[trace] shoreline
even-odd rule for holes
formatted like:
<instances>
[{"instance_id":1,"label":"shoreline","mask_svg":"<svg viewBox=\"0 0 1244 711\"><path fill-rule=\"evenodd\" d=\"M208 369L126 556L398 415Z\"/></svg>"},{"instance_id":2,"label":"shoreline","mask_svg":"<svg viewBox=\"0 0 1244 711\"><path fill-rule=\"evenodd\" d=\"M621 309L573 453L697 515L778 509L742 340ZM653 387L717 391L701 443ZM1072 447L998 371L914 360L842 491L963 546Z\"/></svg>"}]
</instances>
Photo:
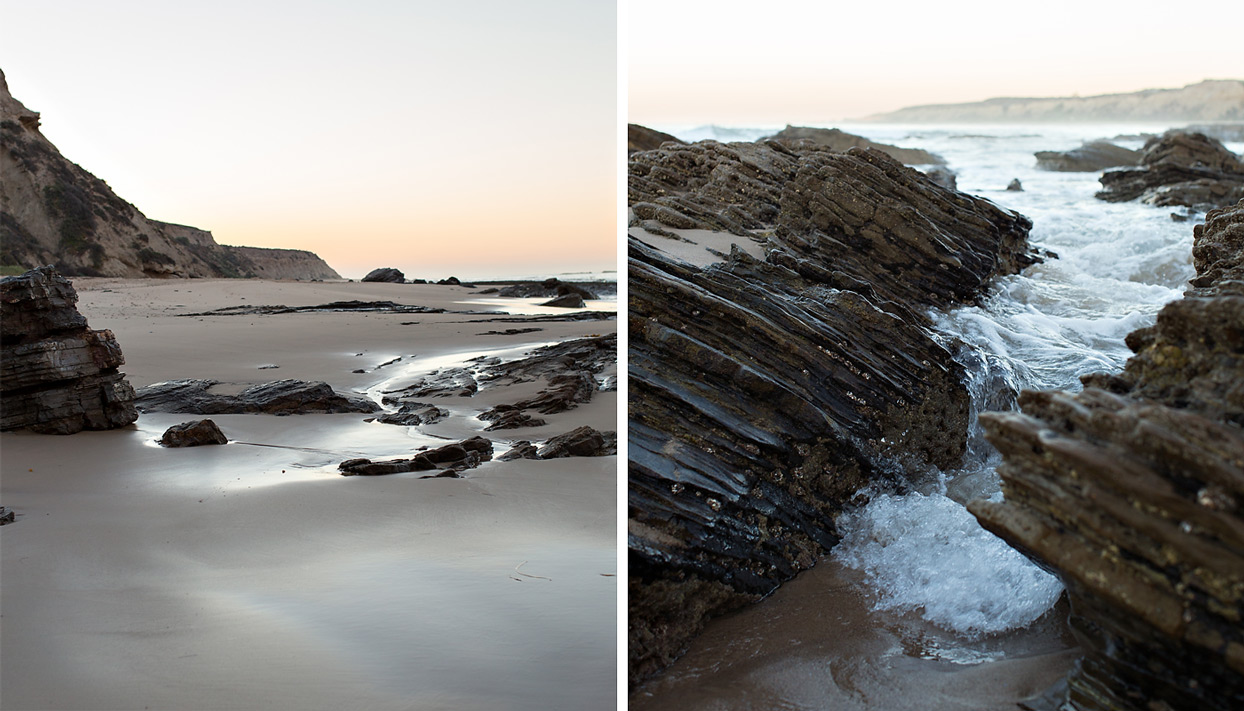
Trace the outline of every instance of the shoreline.
<instances>
[{"instance_id":1,"label":"shoreline","mask_svg":"<svg viewBox=\"0 0 1244 711\"><path fill-rule=\"evenodd\" d=\"M345 458L410 456L415 449L478 434L494 439L496 456L516 439L541 440L585 424L616 431L616 392L601 392L580 407L550 416L545 426L484 433L475 413L528 395L539 384L481 387L475 398L434 398L451 416L420 428L365 422L367 415L211 415L231 441L228 445L167 450L153 443L167 427L202 415L145 413L129 428L61 437L20 432L1 434L4 505L17 511L17 522L2 529L3 684L5 708L411 708L583 708L615 695L616 631L612 621L616 604L615 456L485 462L457 479L418 480L419 472L375 477L341 477L335 466ZM73 280L91 328L113 330L128 362L121 369L135 387L176 378L212 378L227 383L255 383L288 378L326 381L340 392L363 393L449 353L497 350L616 332L616 321L540 321L538 333L506 334L487 315L331 312L194 316L175 315L249 304L309 306L347 299L385 300L461 311L467 288L405 284L399 296L390 284L213 280L158 281L100 278Z\"/></svg>"}]
</instances>

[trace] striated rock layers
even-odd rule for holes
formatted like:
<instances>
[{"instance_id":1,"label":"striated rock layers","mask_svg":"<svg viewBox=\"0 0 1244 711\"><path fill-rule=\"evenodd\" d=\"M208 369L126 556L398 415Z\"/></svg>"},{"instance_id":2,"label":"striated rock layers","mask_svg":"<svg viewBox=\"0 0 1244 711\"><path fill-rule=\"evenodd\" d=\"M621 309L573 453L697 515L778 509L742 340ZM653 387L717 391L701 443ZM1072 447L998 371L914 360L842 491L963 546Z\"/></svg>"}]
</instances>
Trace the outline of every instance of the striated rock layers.
<instances>
[{"instance_id":1,"label":"striated rock layers","mask_svg":"<svg viewBox=\"0 0 1244 711\"><path fill-rule=\"evenodd\" d=\"M300 250L224 246L216 243L209 231L151 220L113 192L106 183L63 157L39 129L39 114L29 110L10 95L4 76L0 71L0 266L18 265L27 269L53 263L66 275L133 277L254 277L278 279L339 279L339 275L315 254Z\"/></svg>"},{"instance_id":2,"label":"striated rock layers","mask_svg":"<svg viewBox=\"0 0 1244 711\"><path fill-rule=\"evenodd\" d=\"M1125 166L1135 166L1140 163L1141 153L1103 140L1087 142L1077 148L1067 151L1039 151L1035 153L1038 169L1062 172L1094 172L1114 167Z\"/></svg>"},{"instance_id":3,"label":"striated rock layers","mask_svg":"<svg viewBox=\"0 0 1244 711\"><path fill-rule=\"evenodd\" d=\"M793 147L801 141L808 141L812 145L824 147L836 151L845 151L853 147L864 148L874 148L907 165L942 165L946 162L942 157L922 149L904 148L874 142L866 138L834 129L806 127L798 127L787 125L784 129L767 139L786 144Z\"/></svg>"},{"instance_id":4,"label":"striated rock layers","mask_svg":"<svg viewBox=\"0 0 1244 711\"><path fill-rule=\"evenodd\" d=\"M1195 233L1193 289L1160 311L1155 326L1132 332L1126 342L1136 353L1120 375L1086 375L1083 393L1025 392L1019 397L1022 413L991 413L981 417L989 437L1003 454L1004 503L975 502L970 508L984 526L1061 577L1071 598L1071 624L1087 654L1067 683L1067 708L1125 710L1244 709L1244 204L1211 212Z\"/></svg>"},{"instance_id":5,"label":"striated rock layers","mask_svg":"<svg viewBox=\"0 0 1244 711\"><path fill-rule=\"evenodd\" d=\"M86 429L101 430L125 426L137 420L133 389L118 369L125 361L111 330L93 331L75 307L78 296L71 283L48 266L0 281L0 430L28 428L41 433L70 434Z\"/></svg>"},{"instance_id":6,"label":"striated rock layers","mask_svg":"<svg viewBox=\"0 0 1244 711\"><path fill-rule=\"evenodd\" d=\"M1149 139L1143 148L1139 167L1109 171L1100 178L1103 189L1095 197L1112 203L1139 199L1143 202L1157 206L1184 206L1200 209L1210 209L1229 206L1244 198L1244 162L1219 142L1202 134L1179 131L1169 131L1161 136Z\"/></svg>"},{"instance_id":7,"label":"striated rock layers","mask_svg":"<svg viewBox=\"0 0 1244 711\"><path fill-rule=\"evenodd\" d=\"M854 148L843 154L812 146L791 148L776 142L725 144L708 141L633 154L629 167L631 210L666 224L732 231L746 239L764 237L767 257L762 261L737 248L725 261L702 268L681 261L632 236L629 245L629 665L632 684L668 664L709 617L757 599L814 562L838 537L832 520L846 500L869 481L902 476L904 466L952 465L964 452L969 404L962 369L930 334L924 312L930 307L974 302L995 275L1015 272L1034 261L1027 245L1028 219L987 202L948 190L876 150Z\"/></svg>"}]
</instances>

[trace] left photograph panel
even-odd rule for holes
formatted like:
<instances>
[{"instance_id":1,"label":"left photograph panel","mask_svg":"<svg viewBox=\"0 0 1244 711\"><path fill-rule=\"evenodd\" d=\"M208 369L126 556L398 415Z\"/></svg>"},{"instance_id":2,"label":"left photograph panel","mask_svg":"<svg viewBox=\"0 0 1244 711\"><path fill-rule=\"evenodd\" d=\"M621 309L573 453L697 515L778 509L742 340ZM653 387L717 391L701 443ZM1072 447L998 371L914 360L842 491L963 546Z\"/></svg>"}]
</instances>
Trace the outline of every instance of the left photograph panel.
<instances>
[{"instance_id":1,"label":"left photograph panel","mask_svg":"<svg viewBox=\"0 0 1244 711\"><path fill-rule=\"evenodd\" d=\"M611 709L617 696L617 111L616 6L612 3L486 1L462 7L430 2L15 2L0 0L6 38L0 49L0 706L6 709Z\"/></svg>"}]
</instances>

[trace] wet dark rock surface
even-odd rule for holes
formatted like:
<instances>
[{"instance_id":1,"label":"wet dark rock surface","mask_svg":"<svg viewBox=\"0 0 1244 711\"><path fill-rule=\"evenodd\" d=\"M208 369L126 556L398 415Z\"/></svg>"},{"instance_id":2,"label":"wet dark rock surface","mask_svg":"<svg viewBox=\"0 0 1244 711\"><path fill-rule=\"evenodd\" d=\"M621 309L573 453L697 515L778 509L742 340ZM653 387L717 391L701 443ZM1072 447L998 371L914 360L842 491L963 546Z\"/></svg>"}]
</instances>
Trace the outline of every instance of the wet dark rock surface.
<instances>
[{"instance_id":1,"label":"wet dark rock surface","mask_svg":"<svg viewBox=\"0 0 1244 711\"><path fill-rule=\"evenodd\" d=\"M369 273L360 280L364 282L405 283L406 279L404 273L395 268L377 268Z\"/></svg>"},{"instance_id":2,"label":"wet dark rock surface","mask_svg":"<svg viewBox=\"0 0 1244 711\"><path fill-rule=\"evenodd\" d=\"M843 152L851 148L872 148L883 152L901 163L908 165L941 165L946 162L942 157L921 149L905 148L874 142L866 138L834 129L806 127L798 127L788 125L781 131L765 139L780 142L790 147L799 147L803 141L808 145L827 148L834 151Z\"/></svg>"},{"instance_id":3,"label":"wet dark rock surface","mask_svg":"<svg viewBox=\"0 0 1244 711\"><path fill-rule=\"evenodd\" d=\"M633 154L630 165L630 198L635 214L674 227L716 229L765 240L763 262L737 249L723 262L700 269L632 237L629 244L629 645L632 685L669 663L709 617L758 599L813 562L839 539L833 516L868 482L902 479L904 467L952 466L964 454L969 401L962 368L928 330L927 308L977 302L990 280L1036 262L1027 243L1028 219L982 200L951 191L875 150L850 149L846 154L815 147L702 142Z\"/></svg>"},{"instance_id":4,"label":"wet dark rock surface","mask_svg":"<svg viewBox=\"0 0 1244 711\"><path fill-rule=\"evenodd\" d=\"M167 447L188 447L208 445L220 445L228 443L228 439L214 422L209 419L182 423L168 428L159 440L160 444Z\"/></svg>"},{"instance_id":5,"label":"wet dark rock surface","mask_svg":"<svg viewBox=\"0 0 1244 711\"><path fill-rule=\"evenodd\" d=\"M1022 412L986 414L981 418L989 437L1002 453L1005 503L975 502L970 508L984 526L1061 577L1071 598L1071 625L1087 654L1067 683L1066 699L1072 709L1238 709L1244 705L1244 328L1244 204L1212 212L1195 234L1194 260L1198 275L1184 298L1164 306L1154 326L1133 332L1126 341L1136 354L1119 375L1085 375L1083 393L1024 392L1019 399Z\"/></svg>"},{"instance_id":6,"label":"wet dark rock surface","mask_svg":"<svg viewBox=\"0 0 1244 711\"><path fill-rule=\"evenodd\" d=\"M326 312L365 312L388 313L445 313L446 309L413 305L400 304L390 301L368 301L350 300L307 306L291 307L283 305L243 305L224 307L204 312L196 312L177 315L187 317L237 315L268 315L309 312L313 313ZM453 312L454 313L479 313L470 311Z\"/></svg>"},{"instance_id":7,"label":"wet dark rock surface","mask_svg":"<svg viewBox=\"0 0 1244 711\"><path fill-rule=\"evenodd\" d=\"M207 379L183 379L152 384L139 389L135 403L141 412L212 414L248 413L284 415L318 413L371 413L381 408L366 397L338 394L325 382L311 382L288 379L246 386L235 394L212 391L214 387L224 385L218 381Z\"/></svg>"},{"instance_id":8,"label":"wet dark rock surface","mask_svg":"<svg viewBox=\"0 0 1244 711\"><path fill-rule=\"evenodd\" d=\"M403 402L397 411L383 414L377 417L376 421L381 423L405 426L416 426L435 423L449 416L449 411L431 404L416 402Z\"/></svg>"},{"instance_id":9,"label":"wet dark rock surface","mask_svg":"<svg viewBox=\"0 0 1244 711\"><path fill-rule=\"evenodd\" d=\"M427 471L442 470L439 474L423 478L434 478L450 476L456 476L459 472L476 467L492 458L493 448L491 441L481 437L474 437L460 442L421 452L409 459L396 459L375 462L364 458L346 460L340 463L338 469L343 476L374 476L417 471Z\"/></svg>"},{"instance_id":10,"label":"wet dark rock surface","mask_svg":"<svg viewBox=\"0 0 1244 711\"><path fill-rule=\"evenodd\" d=\"M1199 133L1169 131L1161 136L1150 139L1141 152L1140 167L1108 171L1099 179L1104 189L1096 194L1099 199L1114 202L1137 200L1157 206L1185 206L1205 210L1229 206L1244 198L1244 161L1228 150L1218 141Z\"/></svg>"},{"instance_id":11,"label":"wet dark rock surface","mask_svg":"<svg viewBox=\"0 0 1244 711\"><path fill-rule=\"evenodd\" d=\"M1100 140L1087 142L1077 148L1067 151L1040 151L1035 153L1038 169L1062 172L1095 172L1114 167L1140 165L1142 152L1121 147L1107 141Z\"/></svg>"},{"instance_id":12,"label":"wet dark rock surface","mask_svg":"<svg viewBox=\"0 0 1244 711\"><path fill-rule=\"evenodd\" d=\"M133 389L118 368L126 362L111 330L92 330L76 308L78 296L71 283L51 267L43 267L0 280L0 431L27 428L40 433L71 434L85 429L100 430L126 426L137 420Z\"/></svg>"},{"instance_id":13,"label":"wet dark rock surface","mask_svg":"<svg viewBox=\"0 0 1244 711\"><path fill-rule=\"evenodd\" d=\"M556 278L552 278L537 282L521 282L507 285L497 290L497 295L501 297L531 298L536 297L548 298L576 294L587 300L596 299L598 291L616 292L616 284L604 282L589 282L579 283L562 281Z\"/></svg>"}]
</instances>

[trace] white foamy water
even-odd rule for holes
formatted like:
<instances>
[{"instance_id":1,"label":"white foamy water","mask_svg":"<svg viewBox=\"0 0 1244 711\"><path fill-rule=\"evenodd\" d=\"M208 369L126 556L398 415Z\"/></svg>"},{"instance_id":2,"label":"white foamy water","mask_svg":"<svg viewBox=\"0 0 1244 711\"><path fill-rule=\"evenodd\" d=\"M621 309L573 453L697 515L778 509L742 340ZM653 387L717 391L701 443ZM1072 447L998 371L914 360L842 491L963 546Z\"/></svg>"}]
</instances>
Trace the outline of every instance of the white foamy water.
<instances>
[{"instance_id":1,"label":"white foamy water","mask_svg":"<svg viewBox=\"0 0 1244 711\"><path fill-rule=\"evenodd\" d=\"M1020 274L1000 279L981 306L934 314L936 328L949 339L960 338L969 348L958 357L968 367L975 412L1014 408L1014 393L1022 389L1080 389L1081 374L1119 371L1131 354L1122 340L1130 331L1151 324L1159 308L1180 295L1194 271L1191 265L1192 227L1204 214L1182 223L1171 219L1172 208L1108 203L1095 199L1100 173L1062 173L1037 170L1034 152L1042 150L1069 150L1088 140L1164 131L1171 126L1145 125L1003 126L947 127L837 124L838 128L884 143L929 150L944 157L957 175L958 188L1032 218L1031 243L1059 255ZM915 491L901 495L876 491L868 505L839 519L845 537L833 554L845 564L864 573L876 609L918 614L940 627L970 639L1027 626L1053 606L1062 590L1059 582L980 527L962 504L973 499L1002 497L995 468L999 457L977 428L971 433L965 467L916 482ZM682 139L754 140L774 130L710 127L670 131ZM1114 141L1128 148L1140 148L1142 137ZM1022 193L1004 190L1017 177L1023 185ZM1227 144L1231 150L1244 153L1244 144Z\"/></svg>"}]
</instances>

